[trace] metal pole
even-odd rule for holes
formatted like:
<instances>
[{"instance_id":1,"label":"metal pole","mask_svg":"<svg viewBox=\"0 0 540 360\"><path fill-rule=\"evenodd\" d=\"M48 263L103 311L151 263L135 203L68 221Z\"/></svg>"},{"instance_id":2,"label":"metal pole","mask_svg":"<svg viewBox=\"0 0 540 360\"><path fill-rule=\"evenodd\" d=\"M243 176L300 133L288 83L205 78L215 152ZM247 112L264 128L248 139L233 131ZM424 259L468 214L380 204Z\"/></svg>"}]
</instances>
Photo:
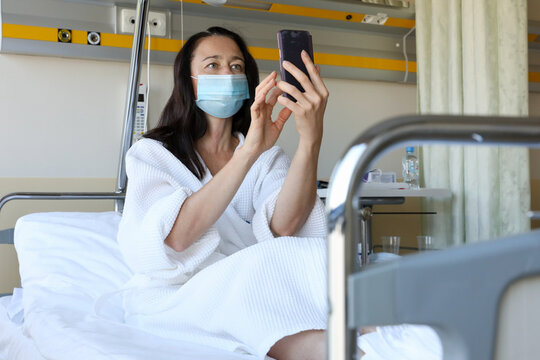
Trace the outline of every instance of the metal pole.
<instances>
[{"instance_id":1,"label":"metal pole","mask_svg":"<svg viewBox=\"0 0 540 360\"><path fill-rule=\"evenodd\" d=\"M125 167L125 156L131 144L136 113L136 107L137 103L142 53L144 48L146 25L149 6L149 0L138 0L135 27L131 57L130 70L126 101L124 121L124 126L122 138L122 146L120 155L117 185L117 192L125 192L127 184L127 177ZM118 200L116 204L117 211L121 211L123 207L123 200Z\"/></svg>"},{"instance_id":2,"label":"metal pole","mask_svg":"<svg viewBox=\"0 0 540 360\"><path fill-rule=\"evenodd\" d=\"M334 168L327 192L326 205L328 224L328 345L327 358L333 360L347 360L356 358L356 329L349 327L349 312L355 304L349 304L347 298L349 276L353 273L356 254L354 246L359 235L357 218L359 203L357 199L362 185L362 178L379 156L395 147L423 143L514 145L540 147L540 119L526 118L463 116L409 116L394 119L378 124L356 139ZM367 239L362 237L363 256L368 246ZM366 266L366 260L364 255L362 269Z\"/></svg>"},{"instance_id":3,"label":"metal pole","mask_svg":"<svg viewBox=\"0 0 540 360\"><path fill-rule=\"evenodd\" d=\"M357 252L356 243L352 240L358 232L358 221L357 217L359 202L353 192L347 190L357 186L351 183L355 181L354 166L362 152L357 148L352 148L338 164L334 169L330 183L334 182L333 186L328 188L326 203L328 218L328 273L327 277L329 306L328 311L327 351L328 359L352 359L356 354L356 329L348 329L347 324L348 311L347 306L347 288L348 276L353 273L355 267ZM367 253L364 249L368 248L367 242L362 242L362 254Z\"/></svg>"}]
</instances>

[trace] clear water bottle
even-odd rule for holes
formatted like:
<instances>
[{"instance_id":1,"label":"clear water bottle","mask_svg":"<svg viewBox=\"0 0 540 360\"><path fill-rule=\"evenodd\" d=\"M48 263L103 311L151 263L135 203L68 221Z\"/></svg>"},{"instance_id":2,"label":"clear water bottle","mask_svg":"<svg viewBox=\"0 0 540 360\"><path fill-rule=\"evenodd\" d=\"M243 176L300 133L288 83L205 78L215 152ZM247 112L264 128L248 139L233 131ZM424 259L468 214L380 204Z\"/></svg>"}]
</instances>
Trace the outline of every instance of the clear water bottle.
<instances>
[{"instance_id":1,"label":"clear water bottle","mask_svg":"<svg viewBox=\"0 0 540 360\"><path fill-rule=\"evenodd\" d=\"M414 147L407 147L405 156L403 158L402 163L403 171L402 171L404 182L408 184L411 189L418 189L419 187L418 176L419 178L419 164L417 156L414 153Z\"/></svg>"}]
</instances>

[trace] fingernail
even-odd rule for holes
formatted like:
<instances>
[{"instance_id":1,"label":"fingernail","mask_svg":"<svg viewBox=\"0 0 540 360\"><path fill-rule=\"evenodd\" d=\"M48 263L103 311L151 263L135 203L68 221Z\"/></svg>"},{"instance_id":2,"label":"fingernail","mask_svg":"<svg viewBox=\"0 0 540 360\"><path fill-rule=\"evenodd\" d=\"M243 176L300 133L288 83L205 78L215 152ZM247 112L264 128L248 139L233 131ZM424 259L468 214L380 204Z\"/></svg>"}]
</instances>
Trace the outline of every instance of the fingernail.
<instances>
[{"instance_id":1,"label":"fingernail","mask_svg":"<svg viewBox=\"0 0 540 360\"><path fill-rule=\"evenodd\" d=\"M290 62L286 60L284 60L283 63L284 66L289 66L290 64Z\"/></svg>"}]
</instances>

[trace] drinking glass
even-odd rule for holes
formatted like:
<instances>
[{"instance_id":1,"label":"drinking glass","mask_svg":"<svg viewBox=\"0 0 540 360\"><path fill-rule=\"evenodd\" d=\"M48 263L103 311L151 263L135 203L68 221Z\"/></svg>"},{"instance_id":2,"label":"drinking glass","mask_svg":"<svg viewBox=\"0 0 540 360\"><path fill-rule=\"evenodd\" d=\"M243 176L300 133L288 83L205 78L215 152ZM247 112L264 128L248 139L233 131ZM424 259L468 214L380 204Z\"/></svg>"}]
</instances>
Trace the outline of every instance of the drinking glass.
<instances>
[{"instance_id":1,"label":"drinking glass","mask_svg":"<svg viewBox=\"0 0 540 360\"><path fill-rule=\"evenodd\" d=\"M422 251L431 250L433 249L433 240L432 236L426 235L418 235L417 237L418 251Z\"/></svg>"},{"instance_id":2,"label":"drinking glass","mask_svg":"<svg viewBox=\"0 0 540 360\"><path fill-rule=\"evenodd\" d=\"M381 240L383 251L384 252L392 253L397 255L399 252L400 240L400 236L383 236L382 235Z\"/></svg>"}]
</instances>

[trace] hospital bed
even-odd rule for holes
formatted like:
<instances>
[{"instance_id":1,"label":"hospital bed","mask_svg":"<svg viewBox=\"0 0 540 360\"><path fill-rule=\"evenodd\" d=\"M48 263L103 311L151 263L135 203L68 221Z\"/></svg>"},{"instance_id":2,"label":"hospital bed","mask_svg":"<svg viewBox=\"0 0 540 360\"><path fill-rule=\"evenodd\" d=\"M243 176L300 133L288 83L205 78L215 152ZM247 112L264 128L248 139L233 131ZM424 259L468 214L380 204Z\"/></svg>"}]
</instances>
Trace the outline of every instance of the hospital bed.
<instances>
[{"instance_id":1,"label":"hospital bed","mask_svg":"<svg viewBox=\"0 0 540 360\"><path fill-rule=\"evenodd\" d=\"M328 282L329 314L328 333L329 359L354 359L356 343L356 328L361 326L412 323L432 325L440 335L444 348L445 359L493 359L498 306L506 288L514 281L540 273L540 234L536 232L478 245L407 257L385 265L367 266L367 252L363 252L360 268L356 260L356 244L359 238L367 249L367 238L358 232L358 192L362 187L361 177L377 157L390 148L409 143L441 142L447 143L506 144L540 146L540 119L417 116L394 119L377 125L359 137L336 166L329 185L326 203L329 223L328 250ZM130 145L136 106L136 96L148 4L148 0L139 0L135 28L117 192L109 193L15 193L0 199L0 210L8 201L30 199L111 199L116 201L116 211L104 213L47 213L26 215L17 222L14 234L19 259L23 290L0 299L0 358L29 360L46 358L65 359L81 358L158 359L184 358L191 359L253 359L250 355L234 353L165 339L126 326L114 321L118 313L101 314L95 311L95 301L102 294L112 291L129 278L130 272L121 258L115 239L127 182L124 165L125 154ZM491 272L490 286L478 292L475 288L476 284L485 282L485 271ZM9 238L13 233L8 230L0 238ZM449 296L448 285L459 298ZM422 298L422 306L414 302Z\"/></svg>"}]
</instances>

